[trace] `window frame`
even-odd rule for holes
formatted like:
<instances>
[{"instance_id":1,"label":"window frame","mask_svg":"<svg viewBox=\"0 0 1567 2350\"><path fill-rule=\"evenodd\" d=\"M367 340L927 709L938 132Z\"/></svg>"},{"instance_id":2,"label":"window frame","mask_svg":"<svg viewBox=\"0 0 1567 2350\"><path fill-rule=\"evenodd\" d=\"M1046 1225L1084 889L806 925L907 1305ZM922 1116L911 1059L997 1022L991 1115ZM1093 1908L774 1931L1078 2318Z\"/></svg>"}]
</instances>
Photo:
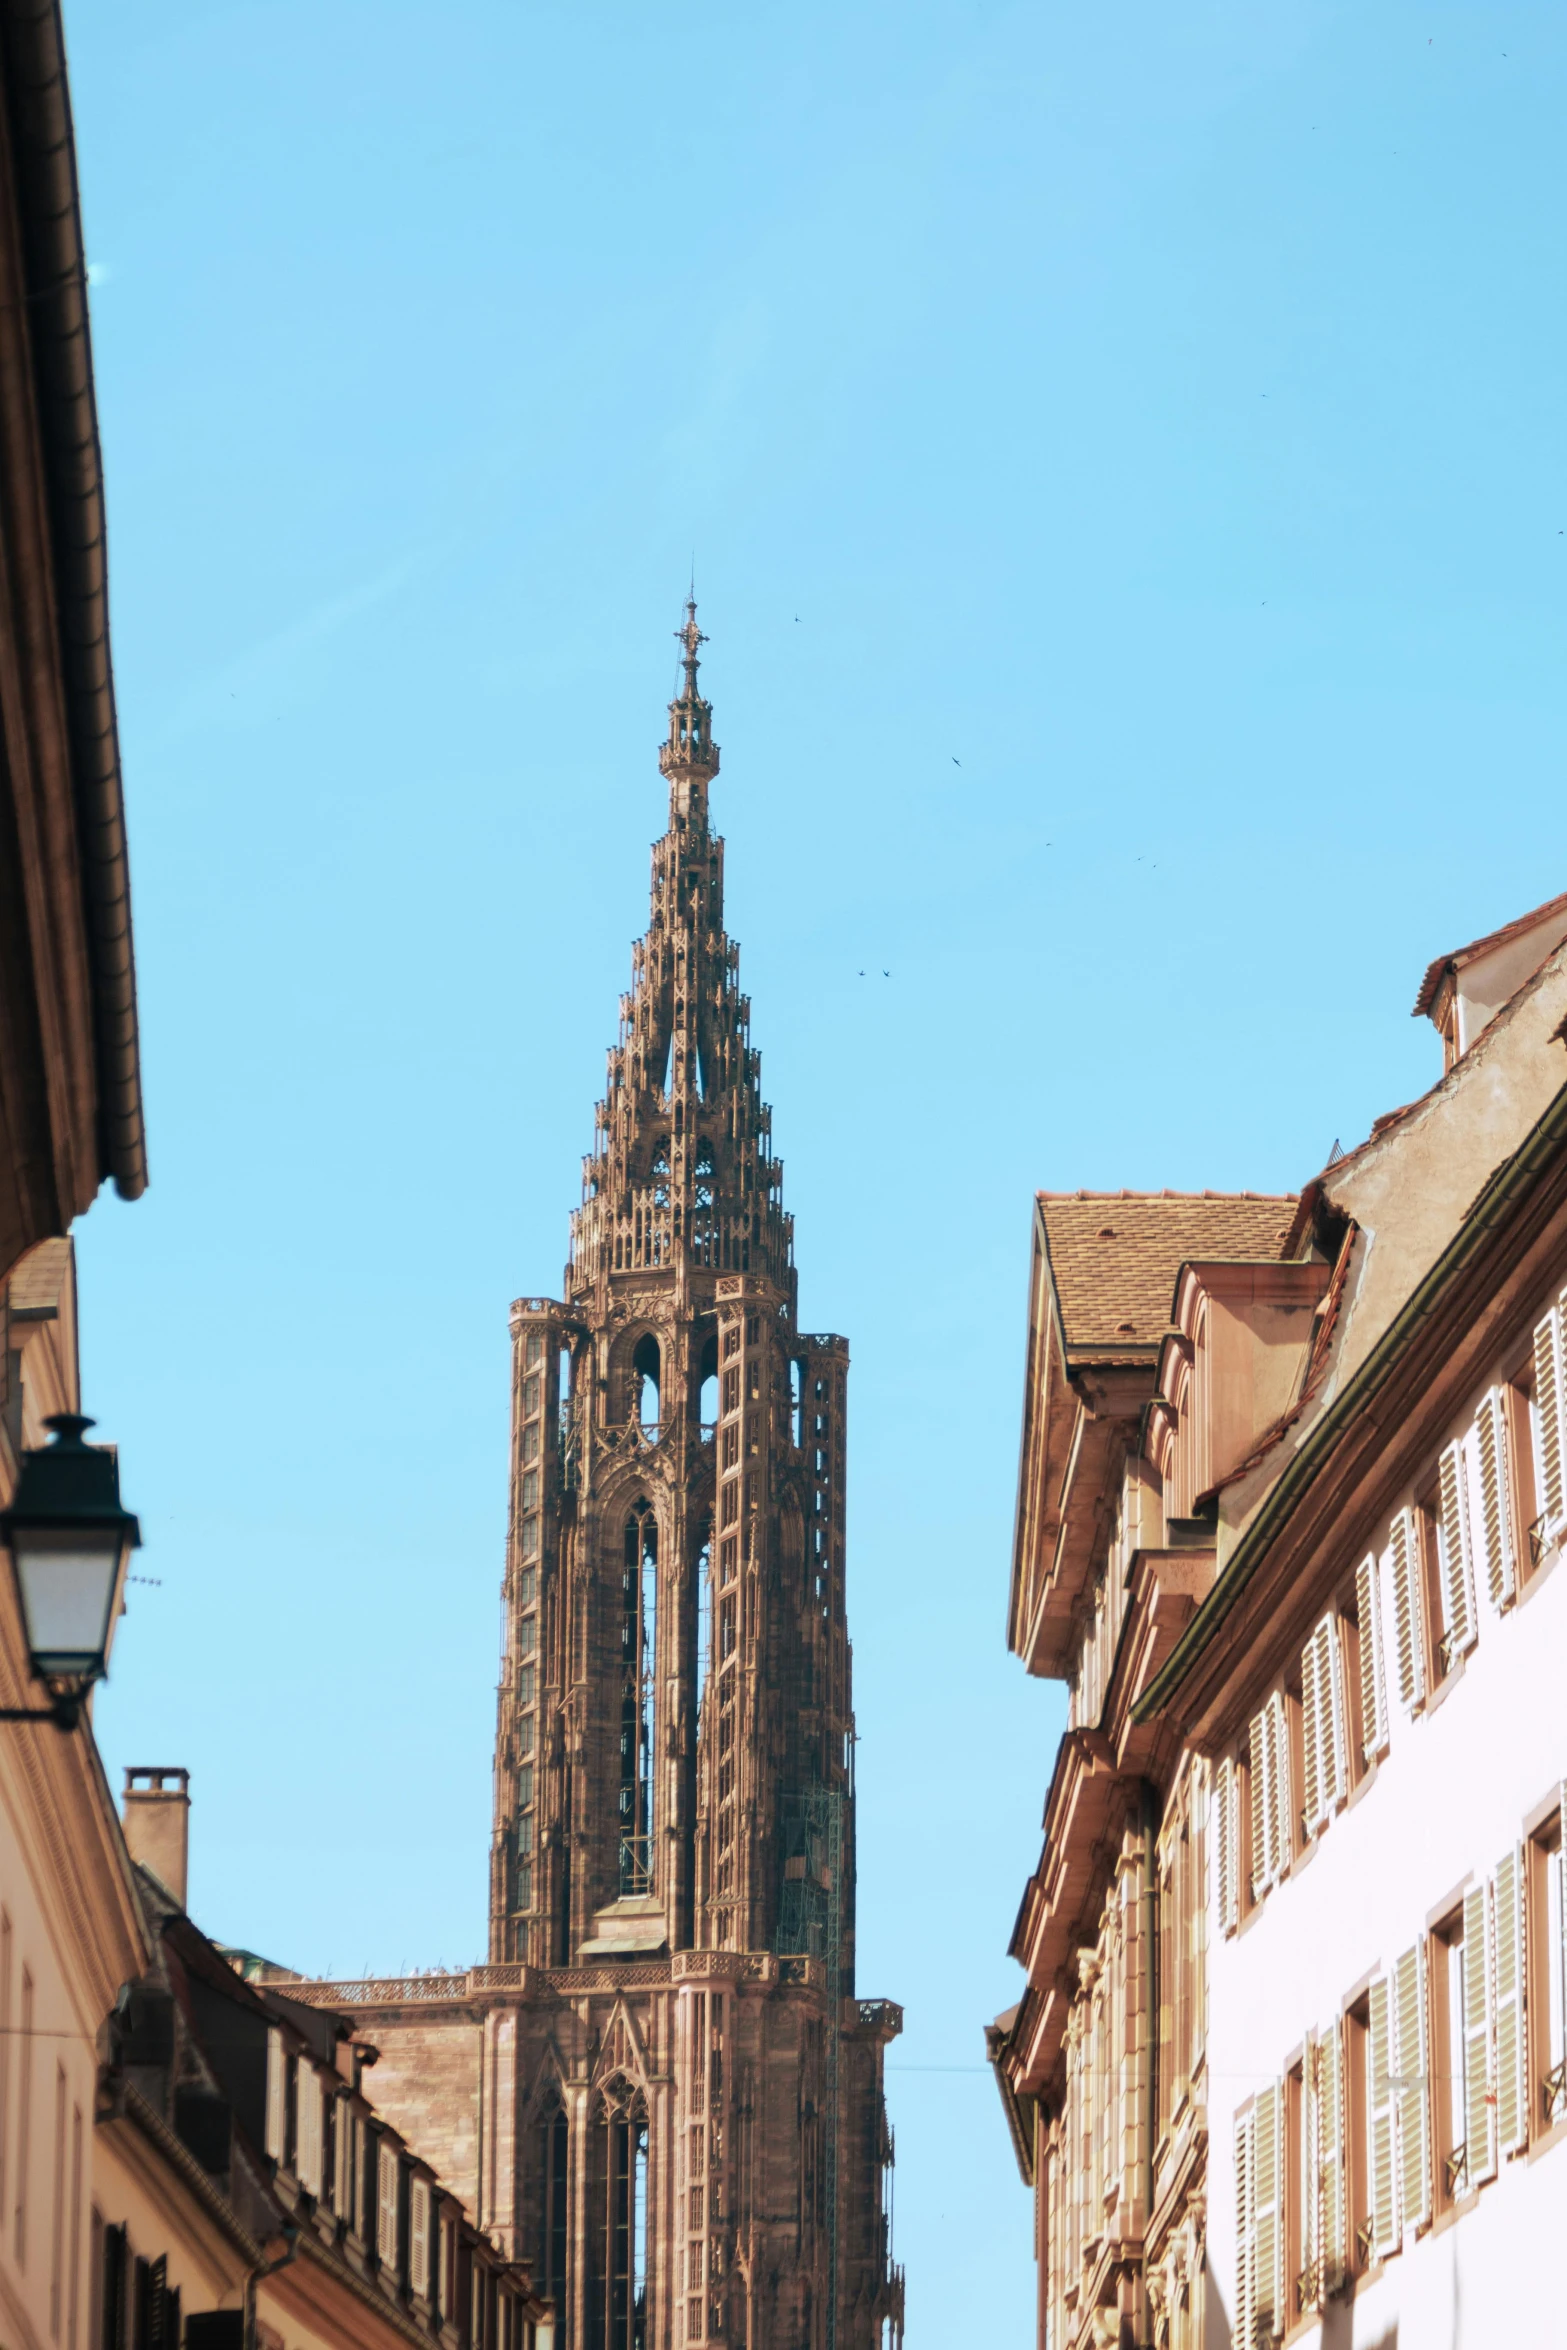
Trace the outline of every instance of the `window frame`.
<instances>
[{"instance_id":1,"label":"window frame","mask_svg":"<svg viewBox=\"0 0 1567 2350\"><path fill-rule=\"evenodd\" d=\"M1555 2131L1567 2117L1567 1840L1564 1836L1560 1797L1525 1842L1525 1933L1528 2135L1530 2143ZM1556 1931L1553 1937L1550 1895L1551 1862L1557 1866L1559 1891ZM1552 2047L1550 1987L1554 1971L1557 1992L1559 2039Z\"/></svg>"},{"instance_id":2,"label":"window frame","mask_svg":"<svg viewBox=\"0 0 1567 2350\"><path fill-rule=\"evenodd\" d=\"M1466 2137L1467 2101L1467 2020L1464 1995L1465 1965L1465 1918L1461 1898L1430 1927L1427 1962L1429 2099L1432 2161L1431 2191L1433 2219L1465 2201L1470 2191Z\"/></svg>"},{"instance_id":3,"label":"window frame","mask_svg":"<svg viewBox=\"0 0 1567 2350\"><path fill-rule=\"evenodd\" d=\"M1369 1984L1342 2009L1343 2055L1343 2137L1346 2275L1351 2278L1362 2277L1376 2263L1370 2163L1372 2107L1370 2059L1370 1988Z\"/></svg>"}]
</instances>

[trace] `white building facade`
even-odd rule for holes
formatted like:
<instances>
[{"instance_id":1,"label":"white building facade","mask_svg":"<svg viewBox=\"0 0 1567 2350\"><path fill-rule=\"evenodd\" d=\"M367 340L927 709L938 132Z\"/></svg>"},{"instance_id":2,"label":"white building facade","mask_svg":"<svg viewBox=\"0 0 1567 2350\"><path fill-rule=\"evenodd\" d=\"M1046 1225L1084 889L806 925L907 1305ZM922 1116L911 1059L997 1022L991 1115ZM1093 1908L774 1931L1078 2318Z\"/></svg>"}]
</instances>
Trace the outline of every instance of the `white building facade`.
<instances>
[{"instance_id":1,"label":"white building facade","mask_svg":"<svg viewBox=\"0 0 1567 2350\"><path fill-rule=\"evenodd\" d=\"M1339 1256L1299 1398L1212 1496L1218 1565L1213 1588L1138 1711L1176 1726L1213 1769L1207 1950L1207 2311L1234 2344L1418 2345L1566 2340L1552 2253L1567 2204L1567 1925L1563 1901L1567 1640L1567 971L1557 904L1473 951L1485 1023L1467 1002L1463 956L1421 992L1449 1047L1445 1078L1304 1195ZM1501 1006L1484 1005L1483 989L1503 960L1525 974Z\"/></svg>"},{"instance_id":2,"label":"white building facade","mask_svg":"<svg viewBox=\"0 0 1567 2350\"><path fill-rule=\"evenodd\" d=\"M1046 1798L1044 1845L1012 1938L1028 1987L987 2036L1020 2165L1035 2193L1039 2350L1417 2350L1567 2339L1557 2300L1554 2220L1567 2213L1567 1568L1567 896L1431 965L1415 1007L1438 1027L1445 1066L1435 1086L1293 1196L1040 1195L1008 1644L1034 1674L1068 1682L1071 1709Z\"/></svg>"}]
</instances>

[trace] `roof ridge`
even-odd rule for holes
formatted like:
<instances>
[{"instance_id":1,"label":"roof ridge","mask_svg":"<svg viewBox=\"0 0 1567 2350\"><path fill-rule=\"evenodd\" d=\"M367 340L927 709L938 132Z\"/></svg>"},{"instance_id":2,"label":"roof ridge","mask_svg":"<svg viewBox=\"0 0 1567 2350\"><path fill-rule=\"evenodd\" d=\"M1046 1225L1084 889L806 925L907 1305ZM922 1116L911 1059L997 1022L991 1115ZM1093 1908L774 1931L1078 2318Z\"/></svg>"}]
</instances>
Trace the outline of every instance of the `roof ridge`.
<instances>
[{"instance_id":1,"label":"roof ridge","mask_svg":"<svg viewBox=\"0 0 1567 2350\"><path fill-rule=\"evenodd\" d=\"M1055 1191L1042 1188L1036 1191L1036 1199L1054 1201L1126 1200L1144 1202L1167 1200L1176 1201L1255 1201L1267 1204L1293 1203L1299 1197L1297 1192L1274 1193L1248 1190L1224 1191L1209 1189L1198 1191L1178 1191L1167 1187L1159 1190L1091 1190Z\"/></svg>"}]
</instances>

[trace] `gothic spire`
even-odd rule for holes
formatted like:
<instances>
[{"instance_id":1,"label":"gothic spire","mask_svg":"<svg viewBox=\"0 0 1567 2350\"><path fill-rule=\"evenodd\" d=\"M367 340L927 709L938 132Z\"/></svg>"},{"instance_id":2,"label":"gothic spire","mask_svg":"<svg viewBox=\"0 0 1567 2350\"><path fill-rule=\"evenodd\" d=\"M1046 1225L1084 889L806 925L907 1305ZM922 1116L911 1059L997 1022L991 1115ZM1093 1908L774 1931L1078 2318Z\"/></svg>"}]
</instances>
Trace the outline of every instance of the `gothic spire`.
<instances>
[{"instance_id":1,"label":"gothic spire","mask_svg":"<svg viewBox=\"0 0 1567 2350\"><path fill-rule=\"evenodd\" d=\"M584 1202L574 1216L567 1294L659 1266L692 1277L710 1272L753 1272L767 1276L793 1308L792 1227L780 1204L781 1166L771 1153L771 1112L760 1097L759 1057L749 1043L749 1002L738 986L739 951L723 929L723 841L708 829L707 786L719 767L709 704L697 688L701 631L693 595L678 632L685 674L658 762L670 785L670 828L653 849L649 930L633 949L633 986L622 999L621 1035L609 1055L607 1091L597 1110L595 1149L584 1164Z\"/></svg>"}]
</instances>

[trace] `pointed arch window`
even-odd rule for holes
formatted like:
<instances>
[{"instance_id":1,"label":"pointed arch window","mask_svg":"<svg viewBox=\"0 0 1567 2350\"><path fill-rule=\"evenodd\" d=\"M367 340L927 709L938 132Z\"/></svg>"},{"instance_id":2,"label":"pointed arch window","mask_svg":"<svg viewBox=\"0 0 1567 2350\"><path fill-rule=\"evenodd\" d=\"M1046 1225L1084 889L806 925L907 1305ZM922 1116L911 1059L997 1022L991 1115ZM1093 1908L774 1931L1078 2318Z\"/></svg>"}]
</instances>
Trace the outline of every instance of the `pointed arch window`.
<instances>
[{"instance_id":1,"label":"pointed arch window","mask_svg":"<svg viewBox=\"0 0 1567 2350\"><path fill-rule=\"evenodd\" d=\"M711 1142L703 1138L698 1144L693 1169L691 1237L700 1261L713 1262L713 1237L715 1224L716 1170Z\"/></svg>"},{"instance_id":2,"label":"pointed arch window","mask_svg":"<svg viewBox=\"0 0 1567 2350\"><path fill-rule=\"evenodd\" d=\"M637 1342L632 1358L633 1416L649 1439L657 1440L660 1423L661 1363L659 1342L651 1332L646 1332Z\"/></svg>"},{"instance_id":3,"label":"pointed arch window","mask_svg":"<svg viewBox=\"0 0 1567 2350\"><path fill-rule=\"evenodd\" d=\"M537 2173L540 2183L539 2227L537 2245L538 2290L555 2302L557 2339L563 2342L569 2337L569 2209L570 2153L569 2126L558 2082L552 2078L541 2095L536 2130Z\"/></svg>"},{"instance_id":4,"label":"pointed arch window","mask_svg":"<svg viewBox=\"0 0 1567 2350\"><path fill-rule=\"evenodd\" d=\"M710 1515L702 1521L694 1565L694 1578L696 1593L695 1627L696 1649L694 1680L697 1736L701 1735L712 1648L712 1596L713 1562L712 1521Z\"/></svg>"},{"instance_id":5,"label":"pointed arch window","mask_svg":"<svg viewBox=\"0 0 1567 2350\"><path fill-rule=\"evenodd\" d=\"M621 1639L622 1663L619 1817L619 1890L622 1897L649 1892L653 1883L651 1802L655 1768L658 1563L657 1523L651 1504L642 1499L632 1510L625 1527Z\"/></svg>"},{"instance_id":6,"label":"pointed arch window","mask_svg":"<svg viewBox=\"0 0 1567 2350\"><path fill-rule=\"evenodd\" d=\"M718 1350L716 1333L710 1333L703 1343L699 1360L699 1379L697 1401L698 1426L704 1442L711 1441L719 1416Z\"/></svg>"},{"instance_id":7,"label":"pointed arch window","mask_svg":"<svg viewBox=\"0 0 1567 2350\"><path fill-rule=\"evenodd\" d=\"M647 2338L647 2204L648 2126L645 2102L631 2084L618 2076L605 2083L597 2103L591 2153L593 2209L591 2225L594 2309L591 2339L606 2350L642 2350Z\"/></svg>"}]
</instances>

